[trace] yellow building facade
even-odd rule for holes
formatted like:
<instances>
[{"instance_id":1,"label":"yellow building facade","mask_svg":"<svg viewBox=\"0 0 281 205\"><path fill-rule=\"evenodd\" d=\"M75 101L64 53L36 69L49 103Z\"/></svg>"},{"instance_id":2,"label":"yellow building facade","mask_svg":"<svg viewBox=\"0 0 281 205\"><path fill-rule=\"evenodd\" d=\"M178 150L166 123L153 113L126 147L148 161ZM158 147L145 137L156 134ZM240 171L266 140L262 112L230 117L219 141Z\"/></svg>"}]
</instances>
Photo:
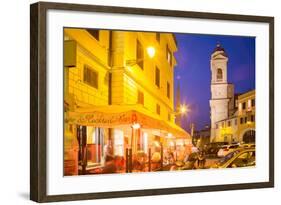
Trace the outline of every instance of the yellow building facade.
<instances>
[{"instance_id":1,"label":"yellow building facade","mask_svg":"<svg viewBox=\"0 0 281 205\"><path fill-rule=\"evenodd\" d=\"M231 143L235 142L246 143L255 143L255 89L250 91L242 94L237 97L236 103L237 111L233 115L226 119L220 121L216 123L216 134L218 141L222 141Z\"/></svg>"},{"instance_id":2,"label":"yellow building facade","mask_svg":"<svg viewBox=\"0 0 281 205\"><path fill-rule=\"evenodd\" d=\"M168 33L134 32L68 28L64 30L64 79L65 89L64 93L65 117L65 132L68 140L66 144L73 144L73 141L78 140L79 164L83 172L90 168L103 163L104 156L109 153L115 156L126 157L126 149L131 148L133 152L141 151L146 154L159 151L159 146L166 148L171 145L177 149L177 145L182 147L192 143L189 134L175 124L174 101L174 68L176 61L174 54L177 50L177 45L174 36ZM73 158L65 148L65 161ZM65 169L65 175L77 174L77 170L72 172ZM151 48L153 56L148 55ZM65 163L65 167L72 167Z\"/></svg>"}]
</instances>

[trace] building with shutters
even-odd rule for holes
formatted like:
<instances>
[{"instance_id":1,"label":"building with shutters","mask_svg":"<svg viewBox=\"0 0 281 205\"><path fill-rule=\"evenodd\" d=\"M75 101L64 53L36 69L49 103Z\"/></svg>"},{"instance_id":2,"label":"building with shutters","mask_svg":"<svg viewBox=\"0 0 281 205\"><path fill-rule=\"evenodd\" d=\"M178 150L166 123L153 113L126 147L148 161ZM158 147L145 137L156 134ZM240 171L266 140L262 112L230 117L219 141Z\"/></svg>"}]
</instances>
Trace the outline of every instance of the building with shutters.
<instances>
[{"instance_id":1,"label":"building with shutters","mask_svg":"<svg viewBox=\"0 0 281 205\"><path fill-rule=\"evenodd\" d=\"M163 165L163 152L168 149L182 150L191 144L191 136L175 123L174 100L174 68L176 61L174 54L177 50L177 45L174 35L169 33L134 32L87 29L65 28L64 33L64 85L65 135L65 157L65 175L87 174L96 167L103 166L106 155L117 157L127 160L128 155L139 153L152 156L154 152L159 152L161 157L160 161ZM71 149L77 145L78 158L74 160L76 152ZM78 164L78 170L70 164ZM125 171L120 168L120 172Z\"/></svg>"}]
</instances>

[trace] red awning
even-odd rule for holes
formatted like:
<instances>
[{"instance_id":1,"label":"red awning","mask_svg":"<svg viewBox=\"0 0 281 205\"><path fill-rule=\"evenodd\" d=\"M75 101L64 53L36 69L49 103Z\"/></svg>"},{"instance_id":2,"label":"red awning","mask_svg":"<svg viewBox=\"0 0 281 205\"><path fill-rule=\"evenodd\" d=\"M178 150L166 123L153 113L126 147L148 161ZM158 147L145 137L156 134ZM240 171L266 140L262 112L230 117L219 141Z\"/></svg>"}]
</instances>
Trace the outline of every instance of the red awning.
<instances>
[{"instance_id":1,"label":"red awning","mask_svg":"<svg viewBox=\"0 0 281 205\"><path fill-rule=\"evenodd\" d=\"M105 106L96 106L84 108L79 108L74 111L76 112L67 112L67 118L66 116L67 123L72 124L76 124L88 126L101 127L105 127L112 128L125 125L129 125L130 126L135 123L139 123L142 128L151 129L158 129L164 131L173 135L178 138L190 138L190 135L184 130L178 126L174 123L166 121L160 118L160 116L153 113L146 109L140 105L109 105Z\"/></svg>"}]
</instances>

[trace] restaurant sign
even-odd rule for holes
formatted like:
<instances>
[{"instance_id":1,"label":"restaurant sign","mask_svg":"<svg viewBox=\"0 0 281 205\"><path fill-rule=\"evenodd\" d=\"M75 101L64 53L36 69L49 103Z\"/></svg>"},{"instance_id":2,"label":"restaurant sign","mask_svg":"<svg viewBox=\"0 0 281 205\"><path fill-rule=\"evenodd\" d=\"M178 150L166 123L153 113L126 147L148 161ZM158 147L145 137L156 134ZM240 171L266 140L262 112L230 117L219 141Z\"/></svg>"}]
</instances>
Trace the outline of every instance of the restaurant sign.
<instances>
[{"instance_id":1,"label":"restaurant sign","mask_svg":"<svg viewBox=\"0 0 281 205\"><path fill-rule=\"evenodd\" d=\"M76 124L88 126L103 127L110 127L123 125L132 124L133 121L132 116L136 116L135 114L131 112L117 113L113 113L107 114L99 112L84 113L70 112L69 111L67 119L66 117L66 119L67 123L72 124Z\"/></svg>"}]
</instances>

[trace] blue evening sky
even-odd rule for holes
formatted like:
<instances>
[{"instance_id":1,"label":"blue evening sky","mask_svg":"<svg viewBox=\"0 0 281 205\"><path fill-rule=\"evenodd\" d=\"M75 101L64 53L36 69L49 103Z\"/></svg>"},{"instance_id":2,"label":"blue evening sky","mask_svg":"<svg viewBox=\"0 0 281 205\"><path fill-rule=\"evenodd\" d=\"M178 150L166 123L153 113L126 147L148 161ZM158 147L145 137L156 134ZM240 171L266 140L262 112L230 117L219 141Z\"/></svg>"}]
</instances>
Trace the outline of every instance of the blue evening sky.
<instances>
[{"instance_id":1,"label":"blue evening sky","mask_svg":"<svg viewBox=\"0 0 281 205\"><path fill-rule=\"evenodd\" d=\"M191 34L175 34L178 45L178 50L175 54L177 65L175 68L174 95L176 95L176 89L178 82L180 85L181 102L189 105L191 109L190 113L182 121L182 126L189 131L190 123L195 123L196 130L203 129L205 125L210 125L210 109L209 105L210 95L210 82L211 78L210 63L210 57L215 48L217 43L219 42L226 52L229 58L228 65L228 83L234 83L235 93L242 93L250 90L255 89L255 37L229 36L211 35ZM180 75L180 79L176 78Z\"/></svg>"}]
</instances>

